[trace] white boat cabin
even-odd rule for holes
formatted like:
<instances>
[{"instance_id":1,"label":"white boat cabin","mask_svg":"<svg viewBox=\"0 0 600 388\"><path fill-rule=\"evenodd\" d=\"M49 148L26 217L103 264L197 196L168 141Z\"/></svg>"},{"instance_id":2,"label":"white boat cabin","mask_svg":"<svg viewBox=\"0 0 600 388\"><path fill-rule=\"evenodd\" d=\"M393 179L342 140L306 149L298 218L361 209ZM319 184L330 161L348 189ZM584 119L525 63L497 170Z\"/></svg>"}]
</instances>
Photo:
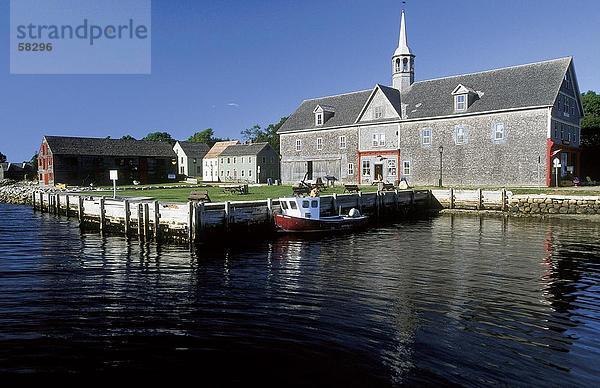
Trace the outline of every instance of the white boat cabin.
<instances>
[{"instance_id":1,"label":"white boat cabin","mask_svg":"<svg viewBox=\"0 0 600 388\"><path fill-rule=\"evenodd\" d=\"M320 197L289 197L287 198L280 198L280 203L283 215L300 218L320 220Z\"/></svg>"}]
</instances>

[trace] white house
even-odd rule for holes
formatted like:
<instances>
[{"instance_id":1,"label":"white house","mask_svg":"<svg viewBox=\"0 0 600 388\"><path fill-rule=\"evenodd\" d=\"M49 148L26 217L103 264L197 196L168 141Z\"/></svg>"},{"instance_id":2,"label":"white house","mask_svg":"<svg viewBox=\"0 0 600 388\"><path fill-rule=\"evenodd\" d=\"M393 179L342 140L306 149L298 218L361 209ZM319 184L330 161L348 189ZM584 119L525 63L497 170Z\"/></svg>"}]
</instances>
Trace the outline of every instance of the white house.
<instances>
[{"instance_id":1,"label":"white house","mask_svg":"<svg viewBox=\"0 0 600 388\"><path fill-rule=\"evenodd\" d=\"M203 164L202 163L203 159L208 152L210 147L203 143L179 141L172 147L177 155L178 170L178 174L187 176L188 177L198 177L202 178L203 174L202 168Z\"/></svg>"},{"instance_id":2,"label":"white house","mask_svg":"<svg viewBox=\"0 0 600 388\"><path fill-rule=\"evenodd\" d=\"M239 141L235 140L233 141L224 141L215 143L213 146L204 157L203 162L203 181L208 182L219 182L219 156L225 149L231 145L239 144Z\"/></svg>"}]
</instances>

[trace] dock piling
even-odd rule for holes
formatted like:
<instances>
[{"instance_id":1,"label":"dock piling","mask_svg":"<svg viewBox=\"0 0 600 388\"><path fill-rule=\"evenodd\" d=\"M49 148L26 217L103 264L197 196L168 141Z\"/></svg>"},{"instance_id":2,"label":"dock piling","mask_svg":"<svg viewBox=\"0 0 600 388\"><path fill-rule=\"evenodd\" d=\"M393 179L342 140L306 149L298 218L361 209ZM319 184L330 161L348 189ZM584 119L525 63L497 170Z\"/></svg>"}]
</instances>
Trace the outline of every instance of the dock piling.
<instances>
[{"instance_id":1,"label":"dock piling","mask_svg":"<svg viewBox=\"0 0 600 388\"><path fill-rule=\"evenodd\" d=\"M101 197L100 200L100 224L99 226L101 234L103 231L104 233L105 221L105 197Z\"/></svg>"},{"instance_id":2,"label":"dock piling","mask_svg":"<svg viewBox=\"0 0 600 388\"><path fill-rule=\"evenodd\" d=\"M129 237L130 231L130 211L129 202L126 198L123 202L124 206L124 233L127 238Z\"/></svg>"},{"instance_id":3,"label":"dock piling","mask_svg":"<svg viewBox=\"0 0 600 388\"><path fill-rule=\"evenodd\" d=\"M154 201L154 237L156 241L158 241L160 237L160 206L158 201Z\"/></svg>"}]
</instances>

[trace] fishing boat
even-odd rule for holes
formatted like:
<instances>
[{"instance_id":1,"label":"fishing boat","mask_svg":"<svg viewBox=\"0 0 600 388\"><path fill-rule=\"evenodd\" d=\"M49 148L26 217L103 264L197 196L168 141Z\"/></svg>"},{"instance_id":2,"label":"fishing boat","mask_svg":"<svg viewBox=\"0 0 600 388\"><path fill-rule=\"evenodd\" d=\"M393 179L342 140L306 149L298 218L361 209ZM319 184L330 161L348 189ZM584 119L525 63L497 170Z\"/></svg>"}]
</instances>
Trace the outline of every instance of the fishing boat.
<instances>
[{"instance_id":1,"label":"fishing boat","mask_svg":"<svg viewBox=\"0 0 600 388\"><path fill-rule=\"evenodd\" d=\"M277 229L281 232L323 232L346 231L359 229L367 225L368 217L361 215L358 209L352 208L348 215L326 216L324 217L320 215L321 197L289 197L287 198L280 198L281 213L275 215L275 222Z\"/></svg>"}]
</instances>

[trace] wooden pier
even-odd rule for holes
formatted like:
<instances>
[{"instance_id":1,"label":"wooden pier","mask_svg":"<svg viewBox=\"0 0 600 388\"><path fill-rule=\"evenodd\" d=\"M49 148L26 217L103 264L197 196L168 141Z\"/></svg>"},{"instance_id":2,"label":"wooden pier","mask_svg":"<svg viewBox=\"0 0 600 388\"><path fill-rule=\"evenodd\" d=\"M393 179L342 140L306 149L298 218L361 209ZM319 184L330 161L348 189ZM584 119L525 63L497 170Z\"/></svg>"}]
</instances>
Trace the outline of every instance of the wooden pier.
<instances>
[{"instance_id":1,"label":"wooden pier","mask_svg":"<svg viewBox=\"0 0 600 388\"><path fill-rule=\"evenodd\" d=\"M78 219L81 228L95 230L104 233L116 234L138 239L142 241L171 241L191 243L200 242L215 236L224 236L239 232L269 232L274 230L273 213L280 210L279 199L271 199L256 201L232 201L217 203L170 203L141 198L115 199L76 193L52 193L36 192L31 195L34 210ZM357 208L364 214L371 215L374 219L393 218L399 219L404 215L416 211L428 211L432 202L431 192L427 190L396 190L398 191L349 194L337 194L321 196L321 211L323 215L346 213L352 208Z\"/></svg>"}]
</instances>

